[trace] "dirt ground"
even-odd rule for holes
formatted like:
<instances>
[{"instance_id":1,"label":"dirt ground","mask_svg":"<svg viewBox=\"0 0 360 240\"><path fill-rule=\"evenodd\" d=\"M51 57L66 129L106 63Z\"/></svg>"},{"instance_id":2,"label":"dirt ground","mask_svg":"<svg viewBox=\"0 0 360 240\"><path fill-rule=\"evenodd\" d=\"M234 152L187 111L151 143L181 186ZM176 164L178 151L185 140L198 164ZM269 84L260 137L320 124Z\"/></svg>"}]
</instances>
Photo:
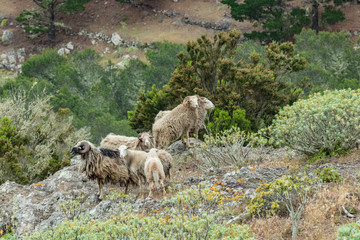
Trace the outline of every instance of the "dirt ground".
<instances>
[{"instance_id":1,"label":"dirt ground","mask_svg":"<svg viewBox=\"0 0 360 240\"><path fill-rule=\"evenodd\" d=\"M172 23L178 19L183 20L184 14L187 14L191 20L216 22L225 19L232 21L232 26L237 28L244 32L249 32L253 29L251 23L247 22L236 22L230 18L229 8L221 3L217 0L179 0L177 3L172 0L145 0L142 7L136 7L126 3L120 3L114 0L92 0L85 5L86 10L68 15L64 14L59 14L57 20L71 27L71 31L76 32L83 30L90 32L104 33L111 37L112 32L117 32L122 38L128 41L152 42L165 40L180 43L185 43L190 40L194 40L204 34L208 36L214 35L214 30L204 28L197 26L188 25L183 22L178 25ZM0 35L7 29L14 32L14 43L8 46L0 45L0 53L5 52L10 49L14 49L25 47L27 53L38 53L47 48L59 48L67 43L71 41L75 46L79 50L90 47L94 49L98 52L103 52L106 47L112 46L99 40L94 46L91 42L91 39L83 36L71 35L62 31L57 32L57 36L55 41L49 41L46 35L33 40L26 39L26 34L19 23L14 19L20 14L22 10L36 8L36 6L32 0L0 0L0 18L4 17L9 19L6 26L0 28ZM337 31L341 30L360 31L360 4L347 3L343 8L346 15L346 20L323 30L328 30ZM153 12L153 9L160 10L166 10L171 13L174 9L178 14L174 17L168 17L160 13Z\"/></svg>"}]
</instances>

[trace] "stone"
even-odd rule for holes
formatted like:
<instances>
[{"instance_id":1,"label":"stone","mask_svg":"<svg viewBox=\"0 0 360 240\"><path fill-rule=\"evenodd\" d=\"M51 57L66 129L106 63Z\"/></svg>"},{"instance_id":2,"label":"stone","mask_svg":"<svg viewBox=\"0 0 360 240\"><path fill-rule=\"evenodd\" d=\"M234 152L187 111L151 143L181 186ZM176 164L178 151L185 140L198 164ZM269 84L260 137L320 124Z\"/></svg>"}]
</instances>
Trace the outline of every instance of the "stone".
<instances>
[{"instance_id":1,"label":"stone","mask_svg":"<svg viewBox=\"0 0 360 240\"><path fill-rule=\"evenodd\" d=\"M163 17L161 16L158 17L158 22L161 23L163 22Z\"/></svg>"},{"instance_id":2,"label":"stone","mask_svg":"<svg viewBox=\"0 0 360 240\"><path fill-rule=\"evenodd\" d=\"M10 30L5 30L3 33L2 38L2 42L4 45L8 45L12 43L13 39L13 32L9 31Z\"/></svg>"},{"instance_id":3,"label":"stone","mask_svg":"<svg viewBox=\"0 0 360 240\"><path fill-rule=\"evenodd\" d=\"M66 48L61 48L58 50L58 54L62 56L66 55L70 53L70 50Z\"/></svg>"},{"instance_id":4,"label":"stone","mask_svg":"<svg viewBox=\"0 0 360 240\"><path fill-rule=\"evenodd\" d=\"M111 42L116 46L122 43L123 41L123 40L118 33L113 33L111 38Z\"/></svg>"},{"instance_id":5,"label":"stone","mask_svg":"<svg viewBox=\"0 0 360 240\"><path fill-rule=\"evenodd\" d=\"M73 46L72 42L68 42L66 46L69 50L74 50L74 44Z\"/></svg>"},{"instance_id":6,"label":"stone","mask_svg":"<svg viewBox=\"0 0 360 240\"><path fill-rule=\"evenodd\" d=\"M95 45L96 41L95 40L91 40L91 44L94 45Z\"/></svg>"},{"instance_id":7,"label":"stone","mask_svg":"<svg viewBox=\"0 0 360 240\"><path fill-rule=\"evenodd\" d=\"M180 25L181 23L181 19L177 19L177 20L171 23L174 25Z\"/></svg>"}]
</instances>

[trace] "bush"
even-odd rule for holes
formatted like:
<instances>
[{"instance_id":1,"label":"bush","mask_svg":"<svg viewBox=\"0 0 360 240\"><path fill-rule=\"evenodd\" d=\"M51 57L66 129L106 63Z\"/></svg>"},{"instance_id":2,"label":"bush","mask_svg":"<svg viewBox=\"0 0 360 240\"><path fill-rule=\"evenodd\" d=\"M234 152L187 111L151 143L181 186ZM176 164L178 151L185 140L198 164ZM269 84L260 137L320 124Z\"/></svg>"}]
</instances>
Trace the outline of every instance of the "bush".
<instances>
[{"instance_id":1,"label":"bush","mask_svg":"<svg viewBox=\"0 0 360 240\"><path fill-rule=\"evenodd\" d=\"M359 224L352 223L348 223L350 224L346 224L339 227L338 232L338 240L359 240L360 238L360 229L358 225Z\"/></svg>"},{"instance_id":2,"label":"bush","mask_svg":"<svg viewBox=\"0 0 360 240\"><path fill-rule=\"evenodd\" d=\"M18 134L14 126L12 126L11 121L7 117L0 119L0 185L7 180L14 181L20 184L25 184L29 183L29 179L25 173L24 164L22 164L24 160L27 160L26 152L24 148L24 144L26 144L28 140L27 138L21 138Z\"/></svg>"},{"instance_id":3,"label":"bush","mask_svg":"<svg viewBox=\"0 0 360 240\"><path fill-rule=\"evenodd\" d=\"M219 109L220 108L215 108L214 112L215 113L211 114L212 122L209 122L207 125L208 130L214 135L232 127L239 128L244 131L248 131L250 130L251 122L248 120L246 118L245 110L241 109L234 110L231 115L230 115L228 111Z\"/></svg>"},{"instance_id":4,"label":"bush","mask_svg":"<svg viewBox=\"0 0 360 240\"><path fill-rule=\"evenodd\" d=\"M213 168L217 169L222 166L232 166L239 169L244 166L261 160L263 151L262 143L251 134L247 134L238 128L234 127L224 131L215 135L205 136L204 144L196 145L193 151L201 163L197 166L203 170L208 170L209 168ZM254 146L254 142L257 140L256 148Z\"/></svg>"},{"instance_id":5,"label":"bush","mask_svg":"<svg viewBox=\"0 0 360 240\"><path fill-rule=\"evenodd\" d=\"M69 150L78 141L89 138L89 130L86 128L76 130L72 124L72 117L69 109L60 109L56 112L53 111L49 103L51 96L36 96L33 101L27 101L27 95L22 92L19 92L10 97L3 99L0 108L0 116L6 116L15 127L17 134L20 139L28 139L23 143L24 149L31 152L31 157L20 157L19 162L23 171L29 179L30 182L35 182L43 179L63 167L69 164L70 155Z\"/></svg>"},{"instance_id":6,"label":"bush","mask_svg":"<svg viewBox=\"0 0 360 240\"><path fill-rule=\"evenodd\" d=\"M332 168L326 167L321 171L320 170L322 169L317 169L315 170L315 174L319 177L322 182L327 183L334 182L338 182L342 181L342 178L337 171Z\"/></svg>"},{"instance_id":7,"label":"bush","mask_svg":"<svg viewBox=\"0 0 360 240\"><path fill-rule=\"evenodd\" d=\"M203 211L200 215L173 213L165 207L164 212L154 211L147 215L136 214L131 211L131 207L123 211L119 211L117 215L107 219L93 219L88 215L83 215L73 220L64 222L53 228L42 232L36 232L23 239L73 239L71 238L92 239L243 239L249 240L254 239L253 235L247 225L239 225L237 224L227 225L223 222L219 222L218 217L214 214L210 215ZM68 205L74 206L73 201Z\"/></svg>"},{"instance_id":8,"label":"bush","mask_svg":"<svg viewBox=\"0 0 360 240\"><path fill-rule=\"evenodd\" d=\"M296 44L295 45L295 52L300 56L305 58L307 62L306 70L290 74L283 80L294 82L301 82L304 78L308 78L314 93L314 91L329 89L344 89L349 88L356 89L360 87L360 83L358 80L360 73L359 65L360 66L360 49L354 49L354 45L350 38L350 35L343 32L329 32L321 31L317 34L314 30L308 29L303 29L299 35L295 35ZM357 78L357 81L352 80Z\"/></svg>"},{"instance_id":9,"label":"bush","mask_svg":"<svg viewBox=\"0 0 360 240\"><path fill-rule=\"evenodd\" d=\"M326 91L322 94L318 93L311 96L305 100L300 100L296 102L291 106L286 106L280 111L269 130L271 135L274 139L274 141L299 151L308 155L313 155L322 151L328 155L334 152L339 152L354 148L359 137L360 133L360 90L352 90L342 90Z\"/></svg>"}]
</instances>

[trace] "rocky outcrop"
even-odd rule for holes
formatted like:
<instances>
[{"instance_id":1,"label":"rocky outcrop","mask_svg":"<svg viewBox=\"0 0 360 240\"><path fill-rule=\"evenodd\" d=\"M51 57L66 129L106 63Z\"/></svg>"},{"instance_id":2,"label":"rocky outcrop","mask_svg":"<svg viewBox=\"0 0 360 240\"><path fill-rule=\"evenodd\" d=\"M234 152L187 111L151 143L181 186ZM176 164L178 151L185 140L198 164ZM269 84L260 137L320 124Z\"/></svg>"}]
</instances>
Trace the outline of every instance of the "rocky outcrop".
<instances>
[{"instance_id":1,"label":"rocky outcrop","mask_svg":"<svg viewBox=\"0 0 360 240\"><path fill-rule=\"evenodd\" d=\"M2 39L1 39L3 44L6 45L8 45L12 43L13 39L13 32L9 30L5 30L2 35Z\"/></svg>"},{"instance_id":2,"label":"rocky outcrop","mask_svg":"<svg viewBox=\"0 0 360 240\"><path fill-rule=\"evenodd\" d=\"M26 60L25 59L26 55L25 48L20 48L16 50L14 49L12 49L10 50L1 54L0 57L0 68L4 68L11 71L17 71L21 70L22 63Z\"/></svg>"}]
</instances>

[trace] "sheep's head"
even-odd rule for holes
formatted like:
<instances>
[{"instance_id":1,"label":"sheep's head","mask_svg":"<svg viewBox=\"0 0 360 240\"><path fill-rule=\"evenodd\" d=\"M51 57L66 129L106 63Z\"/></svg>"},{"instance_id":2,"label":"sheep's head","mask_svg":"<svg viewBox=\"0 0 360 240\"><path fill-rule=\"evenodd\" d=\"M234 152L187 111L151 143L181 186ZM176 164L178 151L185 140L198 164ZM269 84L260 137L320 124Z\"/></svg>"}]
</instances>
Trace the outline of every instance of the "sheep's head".
<instances>
[{"instance_id":1,"label":"sheep's head","mask_svg":"<svg viewBox=\"0 0 360 240\"><path fill-rule=\"evenodd\" d=\"M200 104L207 110L211 110L215 108L215 106L210 100L205 97L200 97Z\"/></svg>"},{"instance_id":2,"label":"sheep's head","mask_svg":"<svg viewBox=\"0 0 360 240\"><path fill-rule=\"evenodd\" d=\"M148 154L149 157L158 157L158 149L154 148L151 148Z\"/></svg>"},{"instance_id":3,"label":"sheep's head","mask_svg":"<svg viewBox=\"0 0 360 240\"><path fill-rule=\"evenodd\" d=\"M83 154L88 152L89 151L90 151L92 144L88 141L84 140L79 142L72 148L71 153L72 155L79 154Z\"/></svg>"},{"instance_id":4,"label":"sheep's head","mask_svg":"<svg viewBox=\"0 0 360 240\"><path fill-rule=\"evenodd\" d=\"M139 142L147 149L143 149L143 150L147 150L151 148L152 146L153 148L153 145L151 141L152 137L153 138L151 134L149 133L151 132L141 132L143 133L139 133L137 139L138 137Z\"/></svg>"},{"instance_id":5,"label":"sheep's head","mask_svg":"<svg viewBox=\"0 0 360 240\"><path fill-rule=\"evenodd\" d=\"M199 101L198 103L199 96L197 95L192 95L194 96L189 96L185 97L185 99L183 101L183 105L187 107L196 108L200 107L199 106Z\"/></svg>"},{"instance_id":6,"label":"sheep's head","mask_svg":"<svg viewBox=\"0 0 360 240\"><path fill-rule=\"evenodd\" d=\"M127 155L127 152L128 146L124 145L120 145L118 149L120 154L120 158L124 159Z\"/></svg>"}]
</instances>

